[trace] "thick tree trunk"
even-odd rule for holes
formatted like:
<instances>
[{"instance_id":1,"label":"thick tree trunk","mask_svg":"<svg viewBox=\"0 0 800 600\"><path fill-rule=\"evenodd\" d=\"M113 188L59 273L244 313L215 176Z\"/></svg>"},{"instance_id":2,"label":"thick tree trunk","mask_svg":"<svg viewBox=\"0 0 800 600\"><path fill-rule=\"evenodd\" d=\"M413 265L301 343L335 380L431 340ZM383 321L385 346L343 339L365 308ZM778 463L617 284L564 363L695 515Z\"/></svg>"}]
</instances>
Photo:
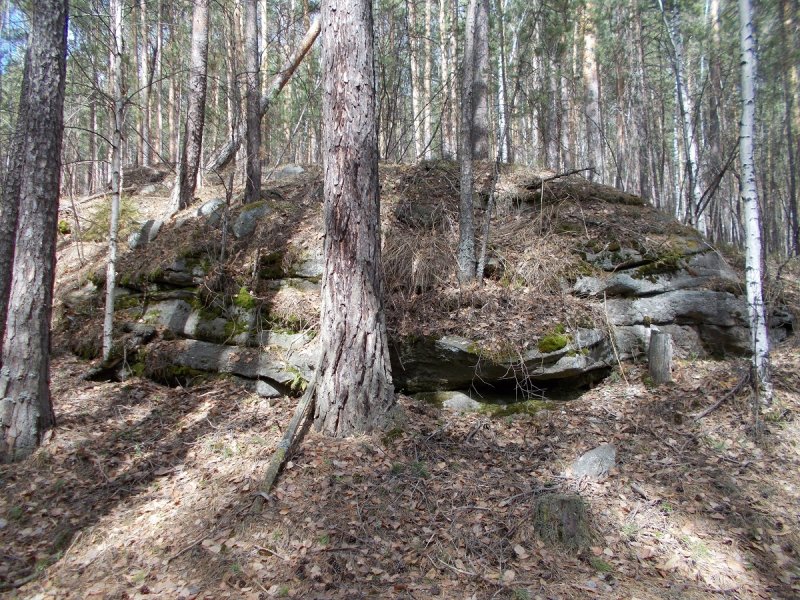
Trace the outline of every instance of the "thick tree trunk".
<instances>
[{"instance_id":1,"label":"thick tree trunk","mask_svg":"<svg viewBox=\"0 0 800 600\"><path fill-rule=\"evenodd\" d=\"M170 209L172 213L185 208L192 203L199 173L205 118L205 109L207 82L207 67L209 28L209 0L194 0L191 52L191 65L188 84L189 90L188 104L184 131L181 164L174 188Z\"/></svg>"},{"instance_id":2,"label":"thick tree trunk","mask_svg":"<svg viewBox=\"0 0 800 600\"><path fill-rule=\"evenodd\" d=\"M340 437L371 430L382 425L395 402L388 348L383 299L384 287L381 260L378 177L372 13L370 0L324 0L322 5L323 39L322 66L323 87L324 203L325 234L320 336L322 349L315 416L315 427L329 435Z\"/></svg>"},{"instance_id":3,"label":"thick tree trunk","mask_svg":"<svg viewBox=\"0 0 800 600\"><path fill-rule=\"evenodd\" d=\"M244 202L249 203L260 200L261 190L261 159L260 152L261 148L260 79L260 60L258 44L258 25L256 0L247 0L245 4L245 63L247 74L247 100L246 113L247 138L246 149L247 153L246 178Z\"/></svg>"},{"instance_id":4,"label":"thick tree trunk","mask_svg":"<svg viewBox=\"0 0 800 600\"><path fill-rule=\"evenodd\" d=\"M746 251L746 265L745 270L747 298L751 330L751 340L753 356L754 385L756 390L756 402L771 403L773 391L770 374L769 339L762 285L762 267L763 255L761 239L761 220L756 185L754 158L755 86L757 66L755 49L753 9L749 0L739 0L740 16L742 107L740 149L742 198L745 211Z\"/></svg>"},{"instance_id":5,"label":"thick tree trunk","mask_svg":"<svg viewBox=\"0 0 800 600\"><path fill-rule=\"evenodd\" d=\"M55 273L55 247L57 231L66 65L67 2L63 0L40 0L33 5L31 21L28 105L24 159L19 196L19 214L11 291L0 373L0 461L7 462L21 459L31 454L39 444L43 433L55 424L49 387L50 324Z\"/></svg>"}]
</instances>

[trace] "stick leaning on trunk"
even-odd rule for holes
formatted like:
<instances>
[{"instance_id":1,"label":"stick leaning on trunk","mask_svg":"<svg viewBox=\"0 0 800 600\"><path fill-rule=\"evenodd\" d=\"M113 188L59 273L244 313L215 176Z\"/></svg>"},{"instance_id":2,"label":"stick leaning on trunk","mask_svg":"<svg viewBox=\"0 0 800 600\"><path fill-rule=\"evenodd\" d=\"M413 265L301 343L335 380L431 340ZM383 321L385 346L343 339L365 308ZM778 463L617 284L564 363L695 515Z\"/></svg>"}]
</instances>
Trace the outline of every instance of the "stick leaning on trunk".
<instances>
[{"instance_id":1,"label":"stick leaning on trunk","mask_svg":"<svg viewBox=\"0 0 800 600\"><path fill-rule=\"evenodd\" d=\"M251 512L256 513L260 512L291 450L296 441L295 436L300 425L304 420L304 416L310 413L310 407L313 407L313 402L319 369L318 365L311 380L308 385L296 408L295 412L282 438L279 442L271 458L263 479L255 496Z\"/></svg>"}]
</instances>

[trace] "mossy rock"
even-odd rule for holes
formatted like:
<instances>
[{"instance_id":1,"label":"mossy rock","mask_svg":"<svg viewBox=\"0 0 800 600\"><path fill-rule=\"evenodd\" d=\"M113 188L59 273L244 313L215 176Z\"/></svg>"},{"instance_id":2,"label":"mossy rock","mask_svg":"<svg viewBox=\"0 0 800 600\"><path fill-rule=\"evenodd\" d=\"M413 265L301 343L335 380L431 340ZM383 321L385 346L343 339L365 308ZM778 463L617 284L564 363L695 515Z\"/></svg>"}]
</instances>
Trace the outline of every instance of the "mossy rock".
<instances>
[{"instance_id":1,"label":"mossy rock","mask_svg":"<svg viewBox=\"0 0 800 600\"><path fill-rule=\"evenodd\" d=\"M555 352L564 348L570 343L570 336L563 333L552 332L542 337L537 344L538 350L543 353L550 353Z\"/></svg>"},{"instance_id":2,"label":"mossy rock","mask_svg":"<svg viewBox=\"0 0 800 600\"><path fill-rule=\"evenodd\" d=\"M256 299L245 286L241 286L237 295L232 298L233 304L240 308L248 310L255 308L257 301Z\"/></svg>"}]
</instances>

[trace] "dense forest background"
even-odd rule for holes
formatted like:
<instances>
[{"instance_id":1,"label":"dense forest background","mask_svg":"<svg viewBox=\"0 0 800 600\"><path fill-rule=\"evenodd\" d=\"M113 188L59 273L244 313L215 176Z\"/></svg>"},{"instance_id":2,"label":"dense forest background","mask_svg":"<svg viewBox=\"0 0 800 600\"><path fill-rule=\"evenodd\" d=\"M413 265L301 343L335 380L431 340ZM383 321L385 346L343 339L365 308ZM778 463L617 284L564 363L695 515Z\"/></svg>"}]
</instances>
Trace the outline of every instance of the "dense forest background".
<instances>
[{"instance_id":1,"label":"dense forest background","mask_svg":"<svg viewBox=\"0 0 800 600\"><path fill-rule=\"evenodd\" d=\"M491 0L489 14L489 89L490 157L503 161L536 164L556 172L594 168L587 176L652 200L654 205L703 230L713 243L742 244L743 236L737 155L741 104L737 5L723 0L685 2L556 0L549 2ZM374 6L379 146L380 158L395 162L456 158L465 3L454 0L379 0ZM125 98L123 164L127 166L177 163L188 90L192 2L138 0L123 3ZM756 159L766 252L786 256L797 251L797 155L800 150L800 108L797 101L800 62L799 3L795 0L759 2L755 10L759 56ZM79 0L71 3L62 187L68 195L92 194L108 187L113 111L111 23L105 3ZM217 1L210 9L206 128L202 151L204 165L230 138L245 116L247 73L243 49L246 35L243 4ZM262 120L262 163L266 174L280 163L321 163L321 102L319 45L314 46ZM11 136L14 130L28 24L24 2L0 1L0 169L8 169ZM258 1L259 43L264 93L312 24L319 8L308 0L287 2Z\"/></svg>"}]
</instances>

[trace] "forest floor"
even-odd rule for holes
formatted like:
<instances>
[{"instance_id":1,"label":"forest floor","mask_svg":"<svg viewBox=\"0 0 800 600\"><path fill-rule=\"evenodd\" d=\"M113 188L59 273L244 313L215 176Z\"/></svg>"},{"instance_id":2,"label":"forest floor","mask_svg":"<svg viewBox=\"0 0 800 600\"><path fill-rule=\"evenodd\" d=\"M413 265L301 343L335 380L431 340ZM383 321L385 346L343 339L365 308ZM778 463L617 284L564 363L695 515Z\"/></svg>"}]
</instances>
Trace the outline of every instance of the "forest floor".
<instances>
[{"instance_id":1,"label":"forest floor","mask_svg":"<svg viewBox=\"0 0 800 600\"><path fill-rule=\"evenodd\" d=\"M252 513L256 493L274 448L292 416L297 398L263 400L228 379L172 389L135 376L125 382L92 382L84 378L94 365L60 349L52 358L52 389L58 425L31 459L19 465L0 465L0 595L11 598L467 598L588 599L800 598L800 356L796 335L774 351L776 398L755 435L748 387L733 394L748 366L744 359L713 361L683 357L675 363L674 384L650 387L643 364L625 363L582 397L534 414L495 418L480 414L455 415L408 397L398 397L408 419L390 431L338 441L308 431L259 514ZM533 527L536 500L548 492L579 494L587 506L593 539L586 551L575 552L541 541ZM395 328L437 327L443 331L490 322L494 336L504 339L532 324L498 300L496 313L453 318L435 302L416 301L389 308ZM549 275L567 241L551 234L533 236L514 220L494 234L511 240L507 254L541 266L529 275L533 282ZM102 261L103 245L60 243L57 294L67 293ZM450 194L452 177L442 168L434 181L420 177L420 166L382 189L389 201L418 187L414 202ZM574 480L567 468L577 457L605 442L616 446L617 466L601 480ZM800 304L800 265L796 259L783 272L781 297L796 313ZM541 327L568 309L529 299L518 308ZM595 217L599 228L640 209L622 203ZM140 217L157 217L166 198L137 198ZM293 230L276 211L273 231ZM302 194L313 198L320 187L311 180ZM695 416L722 400L721 406L700 419ZM388 258L405 256L406 249L394 247ZM431 257L441 254L440 246L430 245ZM200 194L206 199L219 190L207 189ZM583 219L588 205L576 205Z\"/></svg>"},{"instance_id":2,"label":"forest floor","mask_svg":"<svg viewBox=\"0 0 800 600\"><path fill-rule=\"evenodd\" d=\"M541 413L494 419L476 414L457 416L401 396L408 422L388 433L334 441L310 431L287 466L262 513L250 514L255 492L274 446L293 413L294 398L269 402L246 394L227 380L188 389L162 387L142 378L114 384L81 380L88 364L68 355L54 356L53 391L60 426L31 460L1 468L0 523L0 580L6 584L31 576L29 583L6 594L18 598L542 598L788 598L800 596L800 353L794 340L774 351L777 403L766 413L760 440L753 439L747 390L732 397L703 419L692 417L734 389L747 363L740 361L680 361L672 385L646 387L643 367L631 363L582 397ZM544 491L578 493L587 504L594 537L590 550L576 554L542 543L532 529L533 504ZM617 447L617 467L600 481L575 481L564 470L580 454L606 441Z\"/></svg>"}]
</instances>

